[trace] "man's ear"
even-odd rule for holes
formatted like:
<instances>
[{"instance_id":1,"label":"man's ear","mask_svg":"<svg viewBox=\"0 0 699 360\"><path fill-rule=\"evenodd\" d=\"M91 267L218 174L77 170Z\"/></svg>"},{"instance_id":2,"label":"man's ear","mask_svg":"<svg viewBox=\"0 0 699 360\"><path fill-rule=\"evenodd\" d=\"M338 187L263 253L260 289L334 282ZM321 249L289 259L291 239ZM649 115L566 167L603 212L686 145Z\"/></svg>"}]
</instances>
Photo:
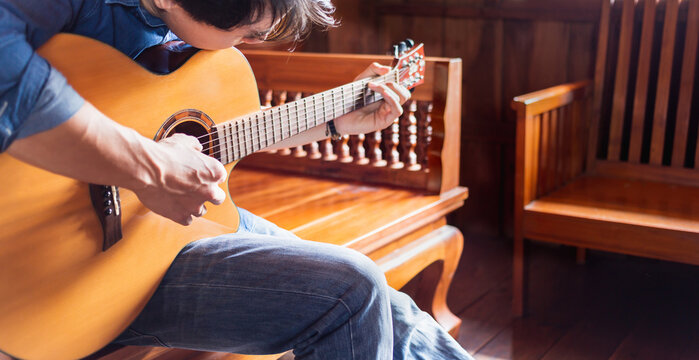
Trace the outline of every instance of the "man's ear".
<instances>
[{"instance_id":1,"label":"man's ear","mask_svg":"<svg viewBox=\"0 0 699 360\"><path fill-rule=\"evenodd\" d=\"M166 11L170 10L178 5L175 0L152 0L154 6L160 10L165 11Z\"/></svg>"}]
</instances>

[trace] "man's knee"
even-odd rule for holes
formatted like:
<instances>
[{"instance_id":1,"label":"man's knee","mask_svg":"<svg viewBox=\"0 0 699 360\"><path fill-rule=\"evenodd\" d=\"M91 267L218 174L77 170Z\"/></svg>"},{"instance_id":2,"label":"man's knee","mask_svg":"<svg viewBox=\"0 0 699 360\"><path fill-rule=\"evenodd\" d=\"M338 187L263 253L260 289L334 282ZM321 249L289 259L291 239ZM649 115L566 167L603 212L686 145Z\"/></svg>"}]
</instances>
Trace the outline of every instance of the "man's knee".
<instances>
[{"instance_id":1,"label":"man's knee","mask_svg":"<svg viewBox=\"0 0 699 360\"><path fill-rule=\"evenodd\" d=\"M356 251L344 248L335 255L334 262L331 267L332 271L340 277L340 279L350 287L348 296L352 296L351 302L355 305L360 307L365 306L370 302L388 303L388 287L385 276L378 266L370 259L364 255Z\"/></svg>"}]
</instances>

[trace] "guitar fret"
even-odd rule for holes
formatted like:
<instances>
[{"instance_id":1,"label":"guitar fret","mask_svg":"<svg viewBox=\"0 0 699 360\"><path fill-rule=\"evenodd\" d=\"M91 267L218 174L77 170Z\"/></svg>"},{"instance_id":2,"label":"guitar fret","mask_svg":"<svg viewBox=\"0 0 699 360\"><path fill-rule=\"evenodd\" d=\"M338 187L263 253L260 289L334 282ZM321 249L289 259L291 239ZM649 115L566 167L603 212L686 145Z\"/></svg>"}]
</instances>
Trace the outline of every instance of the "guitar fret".
<instances>
[{"instance_id":1,"label":"guitar fret","mask_svg":"<svg viewBox=\"0 0 699 360\"><path fill-rule=\"evenodd\" d=\"M245 132L244 119L241 119L237 124L239 143L241 157L245 157L247 154L245 147L246 145L246 139Z\"/></svg>"},{"instance_id":2,"label":"guitar fret","mask_svg":"<svg viewBox=\"0 0 699 360\"><path fill-rule=\"evenodd\" d=\"M268 130L268 126L267 122L263 121L260 121L259 116L260 115L256 115L256 118L261 122L262 126L261 130L264 135L265 144L265 148L271 146L272 144L270 140Z\"/></svg>"},{"instance_id":3,"label":"guitar fret","mask_svg":"<svg viewBox=\"0 0 699 360\"><path fill-rule=\"evenodd\" d=\"M248 120L244 124L243 129L245 136L245 151L246 149L245 156L246 156L252 153L251 140L252 142L252 136L250 132L250 123L251 123L250 119L245 119Z\"/></svg>"},{"instance_id":4,"label":"guitar fret","mask_svg":"<svg viewBox=\"0 0 699 360\"><path fill-rule=\"evenodd\" d=\"M320 102L320 113L321 115L320 122L318 125L325 123L326 114L325 109L325 104L324 97L325 93L321 93L319 94Z\"/></svg>"},{"instance_id":5,"label":"guitar fret","mask_svg":"<svg viewBox=\"0 0 699 360\"><path fill-rule=\"evenodd\" d=\"M291 120L290 107L288 104L285 104L282 110L284 111L285 115L285 120L284 120L287 124L289 131L289 138L297 133L298 133L298 127L294 130L293 124Z\"/></svg>"},{"instance_id":6,"label":"guitar fret","mask_svg":"<svg viewBox=\"0 0 699 360\"><path fill-rule=\"evenodd\" d=\"M288 105L285 105L284 109L286 116L285 120L288 124L289 131L289 135L290 137L298 133L298 126L294 127L294 125L291 119L292 119L292 115L290 111L291 106L287 104Z\"/></svg>"},{"instance_id":7,"label":"guitar fret","mask_svg":"<svg viewBox=\"0 0 699 360\"><path fill-rule=\"evenodd\" d=\"M301 100L302 102L300 107L304 112L304 126L306 130L310 128L310 115L308 114L307 107L308 102L307 99L309 98L302 98Z\"/></svg>"},{"instance_id":8,"label":"guitar fret","mask_svg":"<svg viewBox=\"0 0 699 360\"><path fill-rule=\"evenodd\" d=\"M353 111L357 110L357 106L356 108L357 102L357 95L354 95L355 92L354 87L356 86L352 85L350 87L350 103L351 111ZM361 96L361 90L359 94L358 96Z\"/></svg>"},{"instance_id":9,"label":"guitar fret","mask_svg":"<svg viewBox=\"0 0 699 360\"><path fill-rule=\"evenodd\" d=\"M227 123L229 124L224 124L224 128L226 128L227 135L225 138L225 144L221 144L220 146L225 146L229 153L229 161L233 161L239 159L239 155L236 151L235 145L234 134L232 128L233 124Z\"/></svg>"},{"instance_id":10,"label":"guitar fret","mask_svg":"<svg viewBox=\"0 0 699 360\"><path fill-rule=\"evenodd\" d=\"M342 88L348 87L349 89L348 94L344 95L343 96L343 100L344 112L347 113L354 111L353 102L354 104L353 90L352 86L346 86ZM344 89L343 92L344 94Z\"/></svg>"},{"instance_id":11,"label":"guitar fret","mask_svg":"<svg viewBox=\"0 0 699 360\"><path fill-rule=\"evenodd\" d=\"M250 122L250 142L251 154L257 151L258 150L257 145L258 140L256 135L257 133L256 127L257 121L257 119L251 117Z\"/></svg>"},{"instance_id":12,"label":"guitar fret","mask_svg":"<svg viewBox=\"0 0 699 360\"><path fill-rule=\"evenodd\" d=\"M230 161L230 157L228 153L227 134L225 123L221 128L219 134L220 143L219 144L220 152L219 157L220 155L220 160L222 163L226 163Z\"/></svg>"},{"instance_id":13,"label":"guitar fret","mask_svg":"<svg viewBox=\"0 0 699 360\"><path fill-rule=\"evenodd\" d=\"M290 126L291 126L285 116L285 106L283 105L277 109L280 124L280 128L282 132L282 135L284 139L288 139L289 138L291 133Z\"/></svg>"},{"instance_id":14,"label":"guitar fret","mask_svg":"<svg viewBox=\"0 0 699 360\"><path fill-rule=\"evenodd\" d=\"M320 102L319 103L319 109L320 115L319 124L317 125L321 125L325 123L326 116L327 116L325 108L325 93L322 93L318 94Z\"/></svg>"},{"instance_id":15,"label":"guitar fret","mask_svg":"<svg viewBox=\"0 0 699 360\"><path fill-rule=\"evenodd\" d=\"M236 126L238 137L238 146L240 149L240 156L243 157L247 155L245 149L245 145L246 141L245 140L244 123L244 119L240 119L236 124Z\"/></svg>"},{"instance_id":16,"label":"guitar fret","mask_svg":"<svg viewBox=\"0 0 699 360\"><path fill-rule=\"evenodd\" d=\"M342 111L344 108L343 103L344 105L344 99L342 91L341 87L336 91L340 94L335 94L334 98L339 95L339 99L334 100L334 118L336 118L342 115Z\"/></svg>"},{"instance_id":17,"label":"guitar fret","mask_svg":"<svg viewBox=\"0 0 699 360\"><path fill-rule=\"evenodd\" d=\"M346 86L342 86L344 87L341 87L341 100L342 98L341 107L341 111L340 109L341 115L347 113L347 105L348 95L345 90Z\"/></svg>"},{"instance_id":18,"label":"guitar fret","mask_svg":"<svg viewBox=\"0 0 699 360\"><path fill-rule=\"evenodd\" d=\"M227 160L226 163L232 162L237 157L234 153L234 142L232 129L230 123L228 126L224 126L225 131L224 136L225 140L223 146L226 150L226 156Z\"/></svg>"},{"instance_id":19,"label":"guitar fret","mask_svg":"<svg viewBox=\"0 0 699 360\"><path fill-rule=\"evenodd\" d=\"M285 139L289 137L285 132L284 130L284 126L286 122L284 119L282 109L283 111L282 107L279 107L278 110L279 113L280 127L282 134L282 138ZM289 132L290 134L290 129L288 129L289 125L288 123L287 125L287 130L289 130L288 134Z\"/></svg>"},{"instance_id":20,"label":"guitar fret","mask_svg":"<svg viewBox=\"0 0 699 360\"><path fill-rule=\"evenodd\" d=\"M256 134L255 138L257 147L256 151L259 151L262 147L263 149L261 134L261 124L258 118L254 116L255 127L254 127Z\"/></svg>"},{"instance_id":21,"label":"guitar fret","mask_svg":"<svg viewBox=\"0 0 699 360\"><path fill-rule=\"evenodd\" d=\"M281 127L276 126L274 110L274 108L272 109L270 109L270 115L273 128L273 130L276 134L278 130L278 134L277 138L280 140L278 141L283 141L284 139L281 129Z\"/></svg>"},{"instance_id":22,"label":"guitar fret","mask_svg":"<svg viewBox=\"0 0 699 360\"><path fill-rule=\"evenodd\" d=\"M283 132L283 128L282 130L283 124L282 125L280 121L278 121L278 114L275 114L275 108L269 109L273 130L274 131L278 134L277 137L279 141L283 141L284 139Z\"/></svg>"},{"instance_id":23,"label":"guitar fret","mask_svg":"<svg viewBox=\"0 0 699 360\"><path fill-rule=\"evenodd\" d=\"M277 143L277 140L274 131L274 127L273 123L270 123L267 118L267 113L263 113L261 114L262 120L266 125L265 126L270 128L268 131L268 132L271 136L272 140L272 144Z\"/></svg>"},{"instance_id":24,"label":"guitar fret","mask_svg":"<svg viewBox=\"0 0 699 360\"><path fill-rule=\"evenodd\" d=\"M238 128L238 123L237 121L232 124L231 125L231 129L234 133L235 139L233 144L232 144L234 151L236 159L240 159L243 156L241 151L240 150L240 140Z\"/></svg>"},{"instance_id":25,"label":"guitar fret","mask_svg":"<svg viewBox=\"0 0 699 360\"><path fill-rule=\"evenodd\" d=\"M232 161L240 159L242 156L237 148L237 144L238 140L237 141L236 134L233 128L233 124L229 124L227 127L228 137L228 141L227 139L229 152L231 158L228 160Z\"/></svg>"},{"instance_id":26,"label":"guitar fret","mask_svg":"<svg viewBox=\"0 0 699 360\"><path fill-rule=\"evenodd\" d=\"M275 128L277 128L279 132L279 136L281 140L282 141L286 139L286 137L284 133L284 125L283 120L281 117L281 113L278 108L274 108L270 110L274 119L276 116L276 120L274 123Z\"/></svg>"},{"instance_id":27,"label":"guitar fret","mask_svg":"<svg viewBox=\"0 0 699 360\"><path fill-rule=\"evenodd\" d=\"M331 103L332 103L331 107L332 113L332 117L333 119L336 118L336 110L335 97L334 90L331 90L330 93Z\"/></svg>"},{"instance_id":28,"label":"guitar fret","mask_svg":"<svg viewBox=\"0 0 699 360\"><path fill-rule=\"evenodd\" d=\"M257 150L260 150L269 146L266 137L262 137L265 133L264 124L264 122L260 122L259 118L256 117L257 125L258 123L257 130L258 134L257 136L259 149Z\"/></svg>"},{"instance_id":29,"label":"guitar fret","mask_svg":"<svg viewBox=\"0 0 699 360\"><path fill-rule=\"evenodd\" d=\"M296 119L297 129L299 133L306 130L301 130L300 117L300 111L298 105L298 101L294 101L296 102L293 102L295 109L296 115Z\"/></svg>"},{"instance_id":30,"label":"guitar fret","mask_svg":"<svg viewBox=\"0 0 699 360\"><path fill-rule=\"evenodd\" d=\"M249 130L250 136L250 154L251 154L257 151L256 144L257 139L256 134L256 125L255 127L256 122L257 122L255 118L251 118L250 121L250 126Z\"/></svg>"},{"instance_id":31,"label":"guitar fret","mask_svg":"<svg viewBox=\"0 0 699 360\"><path fill-rule=\"evenodd\" d=\"M255 118L257 126L256 125L256 130L257 134L256 135L257 144L257 148L256 152L266 147L266 145L267 144L263 145L263 141L262 134L264 133L264 129L262 129L262 125L263 125L259 120L258 118ZM265 142L266 143L266 139Z\"/></svg>"},{"instance_id":32,"label":"guitar fret","mask_svg":"<svg viewBox=\"0 0 699 360\"><path fill-rule=\"evenodd\" d=\"M261 121L260 117L260 113L256 113L255 115L255 119L261 124L261 131L263 135L264 133L265 148L271 145L272 144L269 138L268 127L268 125L266 121L264 121L264 117Z\"/></svg>"},{"instance_id":33,"label":"guitar fret","mask_svg":"<svg viewBox=\"0 0 699 360\"><path fill-rule=\"evenodd\" d=\"M251 118L251 135L252 139L251 143L252 151L253 153L259 150L260 148L259 130L258 132L259 125L259 122L257 118Z\"/></svg>"}]
</instances>

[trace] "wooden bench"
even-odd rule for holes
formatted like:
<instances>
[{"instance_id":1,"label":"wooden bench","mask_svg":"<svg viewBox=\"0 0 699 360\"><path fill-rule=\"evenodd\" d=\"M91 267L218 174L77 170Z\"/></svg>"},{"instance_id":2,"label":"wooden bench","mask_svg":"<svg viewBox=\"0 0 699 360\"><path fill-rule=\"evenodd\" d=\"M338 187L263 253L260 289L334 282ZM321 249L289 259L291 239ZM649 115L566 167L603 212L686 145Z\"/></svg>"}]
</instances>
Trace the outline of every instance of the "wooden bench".
<instances>
[{"instance_id":1,"label":"wooden bench","mask_svg":"<svg viewBox=\"0 0 699 360\"><path fill-rule=\"evenodd\" d=\"M426 83L417 88L401 119L387 130L361 136L353 136L334 142L328 140L293 149L253 155L243 160L234 171L229 184L233 200L240 206L294 232L302 238L350 247L372 257L384 271L390 286L399 289L421 272L413 295L419 306L433 315L453 336L457 336L460 320L447 309L446 295L460 257L463 239L459 230L446 224L445 216L462 205L468 194L467 189L458 185L460 140L461 64L460 59L427 58ZM257 77L263 105L272 106L349 82L374 60L390 65L391 57L338 55L294 54L265 51L247 51L246 55ZM277 359L280 355L258 356L198 352L181 349L109 346L88 358L105 360L146 359ZM443 266L429 266L436 262Z\"/></svg>"},{"instance_id":2,"label":"wooden bench","mask_svg":"<svg viewBox=\"0 0 699 360\"><path fill-rule=\"evenodd\" d=\"M513 106L517 112L515 227L513 270L514 289L513 313L523 315L527 291L524 240L529 239L577 246L579 260L584 262L584 249L588 248L699 265L699 147L697 141L699 114L699 71L697 67L697 48L699 33L699 0L628 0L618 1L602 0L595 76L593 80L558 86L514 98Z\"/></svg>"}]
</instances>

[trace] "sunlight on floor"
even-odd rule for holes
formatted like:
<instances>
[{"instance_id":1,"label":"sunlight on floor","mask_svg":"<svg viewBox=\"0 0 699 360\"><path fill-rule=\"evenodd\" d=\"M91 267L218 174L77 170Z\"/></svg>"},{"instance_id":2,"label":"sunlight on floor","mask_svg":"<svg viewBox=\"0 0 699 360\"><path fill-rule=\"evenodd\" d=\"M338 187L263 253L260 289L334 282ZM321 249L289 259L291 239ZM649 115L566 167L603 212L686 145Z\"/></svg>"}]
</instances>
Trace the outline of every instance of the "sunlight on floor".
<instances>
[{"instance_id":1,"label":"sunlight on floor","mask_svg":"<svg viewBox=\"0 0 699 360\"><path fill-rule=\"evenodd\" d=\"M484 354L477 354L473 357L477 360L509 360L510 358L508 357L492 356Z\"/></svg>"}]
</instances>

